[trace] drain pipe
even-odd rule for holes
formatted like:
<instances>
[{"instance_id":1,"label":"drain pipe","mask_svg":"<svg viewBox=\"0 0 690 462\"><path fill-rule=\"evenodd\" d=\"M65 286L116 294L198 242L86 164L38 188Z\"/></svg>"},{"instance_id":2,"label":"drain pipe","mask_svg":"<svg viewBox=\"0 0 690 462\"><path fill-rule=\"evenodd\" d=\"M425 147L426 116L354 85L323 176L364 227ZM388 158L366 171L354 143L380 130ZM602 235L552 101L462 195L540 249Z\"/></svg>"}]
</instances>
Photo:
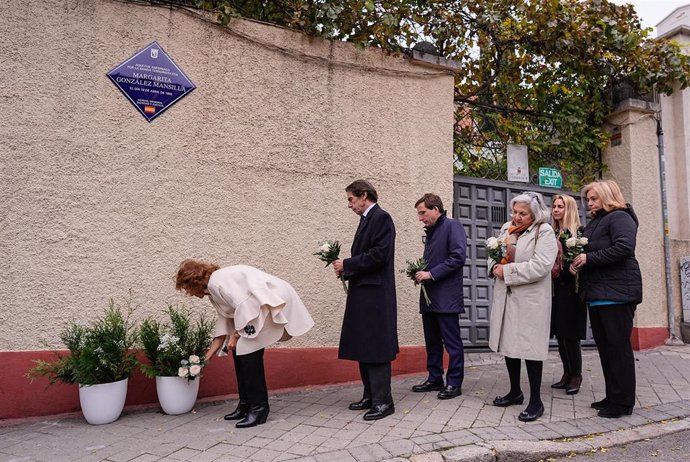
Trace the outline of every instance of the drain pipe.
<instances>
[{"instance_id":1,"label":"drain pipe","mask_svg":"<svg viewBox=\"0 0 690 462\"><path fill-rule=\"evenodd\" d=\"M665 277L666 286L667 308L669 331L669 337L666 342L667 345L680 345L684 343L674 334L676 330L672 296L672 283L671 260L668 210L667 193L667 187L665 169L664 134L662 124L660 105L658 95L655 91L655 98L657 105L656 116L659 160L661 197L661 203L663 223L664 249Z\"/></svg>"}]
</instances>

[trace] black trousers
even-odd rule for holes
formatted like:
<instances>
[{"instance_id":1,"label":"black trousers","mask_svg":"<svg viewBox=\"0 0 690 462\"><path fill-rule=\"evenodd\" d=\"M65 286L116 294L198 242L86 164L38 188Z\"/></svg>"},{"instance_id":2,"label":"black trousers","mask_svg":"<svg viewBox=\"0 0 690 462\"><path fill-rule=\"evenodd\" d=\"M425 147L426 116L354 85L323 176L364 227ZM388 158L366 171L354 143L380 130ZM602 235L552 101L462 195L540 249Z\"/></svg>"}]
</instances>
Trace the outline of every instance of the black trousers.
<instances>
[{"instance_id":1,"label":"black trousers","mask_svg":"<svg viewBox=\"0 0 690 462\"><path fill-rule=\"evenodd\" d=\"M391 362L381 363L367 363L359 362L360 375L364 386L363 398L372 400L372 405L388 404L393 402L391 390Z\"/></svg>"},{"instance_id":2,"label":"black trousers","mask_svg":"<svg viewBox=\"0 0 690 462\"><path fill-rule=\"evenodd\" d=\"M634 313L637 305L631 304L618 304L589 307L590 318L593 336L598 350L605 382L606 398L613 407L632 407L635 403L636 377L635 372L635 362L630 337L632 332Z\"/></svg>"},{"instance_id":3,"label":"black trousers","mask_svg":"<svg viewBox=\"0 0 690 462\"><path fill-rule=\"evenodd\" d=\"M268 402L268 395L265 376L263 357L264 353L264 349L257 350L259 351L244 355L237 355L235 351L232 352L236 375L240 402L247 403L251 406L256 406Z\"/></svg>"},{"instance_id":4,"label":"black trousers","mask_svg":"<svg viewBox=\"0 0 690 462\"><path fill-rule=\"evenodd\" d=\"M564 373L571 375L581 375L582 371L582 358L580 342L580 338L565 338L557 336L559 354L563 365Z\"/></svg>"}]
</instances>

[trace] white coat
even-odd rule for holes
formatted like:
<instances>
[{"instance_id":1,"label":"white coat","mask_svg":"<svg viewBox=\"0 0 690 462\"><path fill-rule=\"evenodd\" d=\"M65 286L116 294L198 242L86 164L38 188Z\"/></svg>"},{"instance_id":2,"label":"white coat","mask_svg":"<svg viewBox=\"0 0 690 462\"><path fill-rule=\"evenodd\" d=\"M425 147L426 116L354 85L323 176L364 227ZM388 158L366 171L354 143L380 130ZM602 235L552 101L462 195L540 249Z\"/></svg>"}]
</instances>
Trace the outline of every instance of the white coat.
<instances>
[{"instance_id":1,"label":"white coat","mask_svg":"<svg viewBox=\"0 0 690 462\"><path fill-rule=\"evenodd\" d=\"M539 225L532 225L519 237L515 250L515 261L504 266L504 280L495 278L494 283L492 310L490 316L490 332L489 345L491 349L508 357L540 361L547 360L550 332L551 302L552 295L551 270L557 255L557 245L554 231L549 224L543 223ZM507 238L510 222L503 225L499 235L499 239ZM489 274L495 262L490 258L488 262ZM535 249L535 238L538 229L539 235Z\"/></svg>"},{"instance_id":2,"label":"white coat","mask_svg":"<svg viewBox=\"0 0 690 462\"><path fill-rule=\"evenodd\" d=\"M210 300L218 315L214 336L232 335L237 331L240 335L236 348L236 355L244 355L264 348L278 341L284 341L296 336L303 335L313 327L314 322L305 306L292 286L279 278L247 265L237 265L219 269L212 273L207 286Z\"/></svg>"}]
</instances>

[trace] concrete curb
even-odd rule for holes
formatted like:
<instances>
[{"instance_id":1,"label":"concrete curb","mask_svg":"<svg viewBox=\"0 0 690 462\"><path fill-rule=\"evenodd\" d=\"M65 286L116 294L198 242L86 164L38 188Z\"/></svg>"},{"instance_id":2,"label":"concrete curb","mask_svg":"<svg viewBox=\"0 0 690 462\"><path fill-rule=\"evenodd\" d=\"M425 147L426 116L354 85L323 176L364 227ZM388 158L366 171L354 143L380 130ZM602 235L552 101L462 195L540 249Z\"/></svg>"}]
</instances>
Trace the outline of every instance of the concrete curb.
<instances>
[{"instance_id":1,"label":"concrete curb","mask_svg":"<svg viewBox=\"0 0 690 462\"><path fill-rule=\"evenodd\" d=\"M402 458L390 459L388 461L436 462L533 462L550 458L567 456L571 454L581 454L598 451L604 448L619 446L646 439L655 438L690 429L690 417L658 422L627 429L573 438L566 438L557 440L527 441L512 440L490 441L458 447L442 451L416 455L406 459Z\"/></svg>"}]
</instances>

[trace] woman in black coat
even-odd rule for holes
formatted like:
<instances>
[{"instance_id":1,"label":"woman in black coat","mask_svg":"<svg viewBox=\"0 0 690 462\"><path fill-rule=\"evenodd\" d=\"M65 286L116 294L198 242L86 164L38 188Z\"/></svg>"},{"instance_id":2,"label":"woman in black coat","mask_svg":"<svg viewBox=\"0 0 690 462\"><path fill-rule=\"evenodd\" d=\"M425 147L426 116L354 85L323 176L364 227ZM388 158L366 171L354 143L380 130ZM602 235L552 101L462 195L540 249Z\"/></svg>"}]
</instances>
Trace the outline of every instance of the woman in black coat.
<instances>
[{"instance_id":1,"label":"woman in black coat","mask_svg":"<svg viewBox=\"0 0 690 462\"><path fill-rule=\"evenodd\" d=\"M553 279L553 290L551 324L551 334L557 338L559 354L563 365L563 376L559 381L551 385L552 388L565 389L566 394L578 394L582 381L582 360L580 340L586 337L586 307L576 294L576 277L566 270L561 272L559 276ZM568 239L577 238L582 232L576 200L568 195L556 195L552 201L552 221L556 236L565 252L568 247ZM571 263L566 260L566 264Z\"/></svg>"},{"instance_id":2,"label":"woman in black coat","mask_svg":"<svg viewBox=\"0 0 690 462\"><path fill-rule=\"evenodd\" d=\"M605 382L606 396L602 400L591 403L592 407L599 410L599 417L615 418L631 414L635 403L635 363L630 338L632 331L635 308L642 300L642 280L638 262L635 257L636 237L639 222L631 207L626 204L618 185L612 181L589 183L581 193L587 204L592 218L585 228L584 235L589 240L585 252L576 257L570 267L571 272L580 274L580 295L588 306L593 335L598 349Z\"/></svg>"}]
</instances>

